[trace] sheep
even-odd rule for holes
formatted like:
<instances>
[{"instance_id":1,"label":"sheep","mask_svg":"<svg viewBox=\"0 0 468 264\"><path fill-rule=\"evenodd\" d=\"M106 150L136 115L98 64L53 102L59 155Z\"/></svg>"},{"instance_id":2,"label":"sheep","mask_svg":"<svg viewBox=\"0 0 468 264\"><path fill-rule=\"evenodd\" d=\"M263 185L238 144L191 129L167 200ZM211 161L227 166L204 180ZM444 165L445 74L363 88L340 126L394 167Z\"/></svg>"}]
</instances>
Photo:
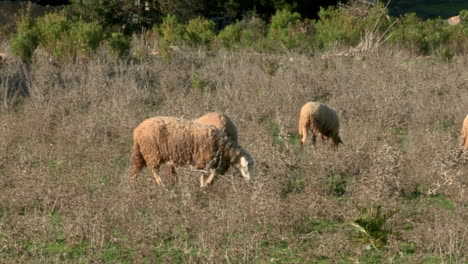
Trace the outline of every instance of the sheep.
<instances>
[{"instance_id":1,"label":"sheep","mask_svg":"<svg viewBox=\"0 0 468 264\"><path fill-rule=\"evenodd\" d=\"M199 123L208 125L212 125L226 133L228 137L236 143L238 143L237 127L236 127L229 117L223 114L215 112L210 112L192 121ZM175 183L177 182L177 177L175 171L174 164L168 164L168 168L169 174L173 176L172 178L172 182Z\"/></svg>"},{"instance_id":2,"label":"sheep","mask_svg":"<svg viewBox=\"0 0 468 264\"><path fill-rule=\"evenodd\" d=\"M462 142L462 147L466 150L468 150L468 115L466 115L463 123L461 136Z\"/></svg>"},{"instance_id":3,"label":"sheep","mask_svg":"<svg viewBox=\"0 0 468 264\"><path fill-rule=\"evenodd\" d=\"M164 163L183 165L189 165L198 169L205 169L204 173L200 178L200 188L205 187L212 182L216 174L223 174L232 166L237 169L247 181L252 177L253 159L242 147L227 137L225 133L211 125L202 124L181 118L171 117L154 117L145 120L135 128L133 136L134 140L132 152L132 166L130 178L133 181L144 166L148 166L152 171L155 180L158 185L163 185L160 177L157 172L160 165ZM207 180L203 179L208 175Z\"/></svg>"},{"instance_id":4,"label":"sheep","mask_svg":"<svg viewBox=\"0 0 468 264\"><path fill-rule=\"evenodd\" d=\"M9 56L5 53L1 53L0 51L0 63L7 62L9 60Z\"/></svg>"},{"instance_id":5,"label":"sheep","mask_svg":"<svg viewBox=\"0 0 468 264\"><path fill-rule=\"evenodd\" d=\"M192 121L203 124L212 125L226 133L228 137L230 137L232 141L238 143L238 137L237 128L229 117L223 114L214 112L212 112L202 116Z\"/></svg>"},{"instance_id":6,"label":"sheep","mask_svg":"<svg viewBox=\"0 0 468 264\"><path fill-rule=\"evenodd\" d=\"M329 139L333 145L335 150L337 149L339 143L343 143L339 135L339 122L337 114L334 110L323 104L316 102L308 102L301 108L299 120L299 134L301 138L301 148L305 142L307 138L309 128L312 132L313 136L313 144L315 144L317 135L321 137L322 141L325 141L325 137Z\"/></svg>"},{"instance_id":7,"label":"sheep","mask_svg":"<svg viewBox=\"0 0 468 264\"><path fill-rule=\"evenodd\" d=\"M453 26L458 25L460 24L461 20L460 15L456 15L458 16L454 16L452 17L447 20L448 24Z\"/></svg>"}]
</instances>

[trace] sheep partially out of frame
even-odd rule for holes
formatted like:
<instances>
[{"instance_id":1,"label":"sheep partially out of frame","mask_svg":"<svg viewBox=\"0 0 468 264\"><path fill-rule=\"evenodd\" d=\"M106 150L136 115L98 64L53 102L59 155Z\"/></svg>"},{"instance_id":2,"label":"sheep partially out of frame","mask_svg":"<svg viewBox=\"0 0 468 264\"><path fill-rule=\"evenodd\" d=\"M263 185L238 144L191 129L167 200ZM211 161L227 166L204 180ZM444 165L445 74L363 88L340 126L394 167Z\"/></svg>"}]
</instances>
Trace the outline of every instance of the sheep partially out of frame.
<instances>
[{"instance_id":1,"label":"sheep partially out of frame","mask_svg":"<svg viewBox=\"0 0 468 264\"><path fill-rule=\"evenodd\" d=\"M189 165L197 169L204 169L205 173L200 178L200 187L205 187L212 182L216 174L223 174L232 166L240 171L241 175L247 180L251 179L253 166L253 160L249 154L235 142L228 138L226 134L213 126L193 122L185 119L172 117L155 117L143 121L134 131L134 141L132 153L132 166L130 178L134 180L143 167L147 166L151 169L157 184L162 185L161 179L157 172L161 164L167 163L181 165ZM207 179L204 178L208 175Z\"/></svg>"},{"instance_id":2,"label":"sheep partially out of frame","mask_svg":"<svg viewBox=\"0 0 468 264\"><path fill-rule=\"evenodd\" d=\"M338 147L338 144L343 143L339 135L339 128L340 128L338 116L336 112L332 109L325 105L317 102L308 102L301 108L299 120L299 134L301 138L301 146L305 143L308 135L308 130L310 129L313 135L312 140L314 145L316 142L316 137L319 135L324 142L326 138L330 141L335 149Z\"/></svg>"},{"instance_id":3,"label":"sheep partially out of frame","mask_svg":"<svg viewBox=\"0 0 468 264\"><path fill-rule=\"evenodd\" d=\"M463 123L461 135L462 143L462 148L466 150L468 150L468 115L466 115Z\"/></svg>"},{"instance_id":4,"label":"sheep partially out of frame","mask_svg":"<svg viewBox=\"0 0 468 264\"><path fill-rule=\"evenodd\" d=\"M238 137L237 128L229 117L223 114L215 112L211 112L206 114L192 121L203 124L212 125L224 132L235 142L238 143Z\"/></svg>"}]
</instances>

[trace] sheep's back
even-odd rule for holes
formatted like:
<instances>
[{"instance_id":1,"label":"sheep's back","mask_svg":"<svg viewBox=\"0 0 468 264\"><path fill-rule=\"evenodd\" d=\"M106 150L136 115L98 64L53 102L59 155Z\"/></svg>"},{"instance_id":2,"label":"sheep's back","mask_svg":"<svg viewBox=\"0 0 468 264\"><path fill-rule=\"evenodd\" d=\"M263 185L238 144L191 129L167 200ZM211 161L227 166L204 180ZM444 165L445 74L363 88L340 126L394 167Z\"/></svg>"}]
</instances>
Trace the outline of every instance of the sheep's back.
<instances>
[{"instance_id":1,"label":"sheep's back","mask_svg":"<svg viewBox=\"0 0 468 264\"><path fill-rule=\"evenodd\" d=\"M235 142L237 143L238 141L237 128L229 117L225 115L220 113L213 112L211 113L206 114L199 118L194 120L194 122L195 122L208 125L212 125L224 132Z\"/></svg>"},{"instance_id":2,"label":"sheep's back","mask_svg":"<svg viewBox=\"0 0 468 264\"><path fill-rule=\"evenodd\" d=\"M134 140L139 144L141 153L150 167L156 165L169 161L182 165L192 165L198 167L202 167L214 157L219 146L219 140L221 136L216 128L209 126L192 122L181 118L167 117L155 117L144 121L134 130Z\"/></svg>"}]
</instances>

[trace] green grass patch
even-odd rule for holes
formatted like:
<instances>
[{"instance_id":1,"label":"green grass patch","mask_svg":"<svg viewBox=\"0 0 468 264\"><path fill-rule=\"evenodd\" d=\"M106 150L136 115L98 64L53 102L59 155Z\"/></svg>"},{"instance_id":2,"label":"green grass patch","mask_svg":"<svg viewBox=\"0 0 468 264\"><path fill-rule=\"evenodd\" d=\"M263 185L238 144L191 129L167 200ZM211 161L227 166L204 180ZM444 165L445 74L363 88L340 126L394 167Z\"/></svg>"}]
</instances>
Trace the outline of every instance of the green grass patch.
<instances>
[{"instance_id":1,"label":"green grass patch","mask_svg":"<svg viewBox=\"0 0 468 264\"><path fill-rule=\"evenodd\" d=\"M282 193L282 197L284 198L291 194L295 193L299 193L304 189L306 184L306 180L304 177L300 176L294 176L294 177L290 179L285 187L283 188Z\"/></svg>"},{"instance_id":2,"label":"green grass patch","mask_svg":"<svg viewBox=\"0 0 468 264\"><path fill-rule=\"evenodd\" d=\"M385 226L386 222L394 215L400 210L397 209L384 211L382 205L376 205L370 208L365 208L363 207L359 208L359 213L355 220L351 224L357 232L352 235L352 239L363 244L369 244L375 249L380 249L387 243L388 235L392 233L392 230L388 227Z\"/></svg>"},{"instance_id":3,"label":"green grass patch","mask_svg":"<svg viewBox=\"0 0 468 264\"><path fill-rule=\"evenodd\" d=\"M296 227L295 231L299 234L305 234L314 233L319 234L332 233L336 233L339 229L343 227L343 224L338 222L326 220L316 219L310 219L308 220L302 224L300 224Z\"/></svg>"},{"instance_id":4,"label":"green grass patch","mask_svg":"<svg viewBox=\"0 0 468 264\"><path fill-rule=\"evenodd\" d=\"M454 210L455 208L455 206L453 202L447 197L441 194L437 194L437 195L430 196L426 198L426 202L427 201L432 204L436 205L446 210Z\"/></svg>"},{"instance_id":5,"label":"green grass patch","mask_svg":"<svg viewBox=\"0 0 468 264\"><path fill-rule=\"evenodd\" d=\"M133 263L132 260L132 254L133 250L122 245L118 243L113 243L106 245L106 246L103 251L99 254L99 258L102 263Z\"/></svg>"}]
</instances>

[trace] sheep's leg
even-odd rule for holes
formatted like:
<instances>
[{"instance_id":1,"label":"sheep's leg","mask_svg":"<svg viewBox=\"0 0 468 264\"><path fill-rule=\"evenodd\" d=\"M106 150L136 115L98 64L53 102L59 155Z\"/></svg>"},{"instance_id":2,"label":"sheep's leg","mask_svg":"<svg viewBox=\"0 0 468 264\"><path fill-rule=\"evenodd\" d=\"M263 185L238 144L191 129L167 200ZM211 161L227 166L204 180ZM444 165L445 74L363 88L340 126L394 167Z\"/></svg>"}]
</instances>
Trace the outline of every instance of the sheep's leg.
<instances>
[{"instance_id":1,"label":"sheep's leg","mask_svg":"<svg viewBox=\"0 0 468 264\"><path fill-rule=\"evenodd\" d=\"M213 180L215 176L215 174L216 174L214 170L210 170L210 173L208 178L205 183L205 186L209 185Z\"/></svg>"},{"instance_id":2,"label":"sheep's leg","mask_svg":"<svg viewBox=\"0 0 468 264\"><path fill-rule=\"evenodd\" d=\"M174 163L173 164L172 162L167 164L167 168L169 176L171 179L173 185L177 184L178 180L178 176L177 176L175 168Z\"/></svg>"},{"instance_id":3,"label":"sheep's leg","mask_svg":"<svg viewBox=\"0 0 468 264\"><path fill-rule=\"evenodd\" d=\"M317 140L317 135L313 134L312 139L312 144L315 145Z\"/></svg>"},{"instance_id":4,"label":"sheep's leg","mask_svg":"<svg viewBox=\"0 0 468 264\"><path fill-rule=\"evenodd\" d=\"M164 185L162 182L160 177L157 173L157 168L153 168L152 171L154 177L157 184L161 186L165 186Z\"/></svg>"},{"instance_id":5,"label":"sheep's leg","mask_svg":"<svg viewBox=\"0 0 468 264\"><path fill-rule=\"evenodd\" d=\"M210 184L213 180L215 176L215 170L210 170L209 173L209 175L205 182L204 179L206 173L203 173L201 177L200 178L200 187L203 188Z\"/></svg>"},{"instance_id":6,"label":"sheep's leg","mask_svg":"<svg viewBox=\"0 0 468 264\"><path fill-rule=\"evenodd\" d=\"M301 147L303 146L306 141L308 132L306 127L302 127L299 132L299 133L301 137L300 144L301 142Z\"/></svg>"}]
</instances>

